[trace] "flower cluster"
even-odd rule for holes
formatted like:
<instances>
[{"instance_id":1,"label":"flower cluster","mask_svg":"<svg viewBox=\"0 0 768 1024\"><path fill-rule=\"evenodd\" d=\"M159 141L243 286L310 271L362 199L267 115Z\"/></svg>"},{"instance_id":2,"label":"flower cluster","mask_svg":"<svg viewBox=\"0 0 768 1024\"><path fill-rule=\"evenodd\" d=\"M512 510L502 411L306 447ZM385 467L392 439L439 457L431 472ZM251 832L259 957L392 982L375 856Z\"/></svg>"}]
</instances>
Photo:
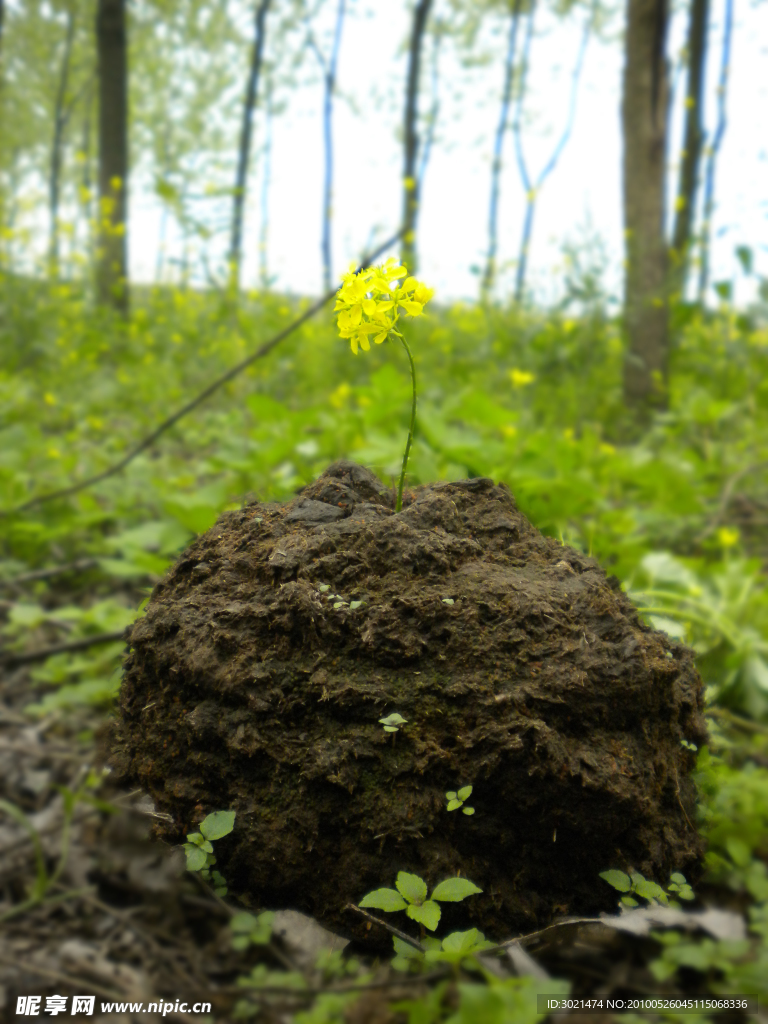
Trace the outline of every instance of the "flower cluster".
<instances>
[{"instance_id":1,"label":"flower cluster","mask_svg":"<svg viewBox=\"0 0 768 1024\"><path fill-rule=\"evenodd\" d=\"M391 257L383 266L365 268L356 274L352 263L349 273L343 275L343 284L339 290L334 311L339 313L337 321L341 338L349 338L353 354L358 355L358 346L367 352L370 348L369 335L377 345L386 340L390 333L402 337L395 328L401 310L412 317L422 315L424 306L435 293L412 276L407 276L407 269ZM400 286L397 281L404 276L405 280Z\"/></svg>"}]
</instances>

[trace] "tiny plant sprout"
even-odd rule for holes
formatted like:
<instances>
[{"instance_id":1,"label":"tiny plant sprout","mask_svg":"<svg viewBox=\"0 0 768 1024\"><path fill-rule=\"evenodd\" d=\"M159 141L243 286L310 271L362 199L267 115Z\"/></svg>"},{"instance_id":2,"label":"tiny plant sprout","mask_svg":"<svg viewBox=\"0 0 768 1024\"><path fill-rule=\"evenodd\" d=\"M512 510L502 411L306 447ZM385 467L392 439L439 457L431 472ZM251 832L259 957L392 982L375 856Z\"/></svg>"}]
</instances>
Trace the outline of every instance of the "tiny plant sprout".
<instances>
[{"instance_id":1,"label":"tiny plant sprout","mask_svg":"<svg viewBox=\"0 0 768 1024\"><path fill-rule=\"evenodd\" d=\"M227 894L226 881L220 872L212 867L217 863L213 850L213 841L220 839L232 832L234 825L235 811L218 811L210 814L199 824L200 832L187 833L187 840L183 846L185 853L187 870L200 873L201 877L212 884L216 895L223 896Z\"/></svg>"},{"instance_id":2,"label":"tiny plant sprout","mask_svg":"<svg viewBox=\"0 0 768 1024\"><path fill-rule=\"evenodd\" d=\"M360 902L359 906L364 909L368 907L390 912L405 910L407 916L431 931L435 930L441 916L440 902L460 902L470 895L483 892L480 888L465 878L455 877L447 879L437 885L429 897L426 883L417 875L400 871L397 876L395 889L382 888L368 893Z\"/></svg>"},{"instance_id":3,"label":"tiny plant sprout","mask_svg":"<svg viewBox=\"0 0 768 1024\"><path fill-rule=\"evenodd\" d=\"M455 791L447 791L445 795L447 802L447 811L453 811L462 808L463 814L470 816L475 813L474 808L470 806L463 806L472 793L473 787L469 785Z\"/></svg>"},{"instance_id":4,"label":"tiny plant sprout","mask_svg":"<svg viewBox=\"0 0 768 1024\"><path fill-rule=\"evenodd\" d=\"M370 351L369 336L379 345L392 337L399 338L406 351L410 366L412 382L412 405L410 425L403 459L396 504L396 512L401 512L403 484L409 455L415 431L417 392L414 360L406 339L396 328L402 311L412 317L423 315L424 306L432 297L434 291L412 276L407 276L407 268L391 258L383 265L365 268L355 273L355 264L351 265L338 292L334 311L338 314L337 321L340 337L349 340L353 354L358 355L358 348ZM401 278L405 278L402 284L397 284Z\"/></svg>"},{"instance_id":5,"label":"tiny plant sprout","mask_svg":"<svg viewBox=\"0 0 768 1024\"><path fill-rule=\"evenodd\" d=\"M379 720L380 724L382 724L385 732L392 733L396 733L401 725L407 724L407 720L402 717L399 713L393 713Z\"/></svg>"},{"instance_id":6,"label":"tiny plant sprout","mask_svg":"<svg viewBox=\"0 0 768 1024\"><path fill-rule=\"evenodd\" d=\"M666 893L663 887L652 881L645 879L643 875L635 872L630 875L620 870L612 869L600 873L600 877L621 893L626 894L621 897L620 902L623 906L630 908L639 906L638 900L633 897L638 896L647 901L650 906L664 905L680 908L679 902L671 896L686 900L696 899L692 888L681 872L673 872Z\"/></svg>"}]
</instances>

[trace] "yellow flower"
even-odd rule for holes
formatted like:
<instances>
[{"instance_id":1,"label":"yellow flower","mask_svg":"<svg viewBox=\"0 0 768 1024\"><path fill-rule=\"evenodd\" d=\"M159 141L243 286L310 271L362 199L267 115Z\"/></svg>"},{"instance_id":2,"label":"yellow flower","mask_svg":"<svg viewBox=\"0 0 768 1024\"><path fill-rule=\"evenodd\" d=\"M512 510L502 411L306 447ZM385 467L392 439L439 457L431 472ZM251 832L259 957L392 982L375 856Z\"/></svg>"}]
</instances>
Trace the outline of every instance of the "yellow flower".
<instances>
[{"instance_id":1,"label":"yellow flower","mask_svg":"<svg viewBox=\"0 0 768 1024\"><path fill-rule=\"evenodd\" d=\"M56 404L56 400L54 396L50 392L46 392L43 397L44 402L48 405L52 406Z\"/></svg>"},{"instance_id":2,"label":"yellow flower","mask_svg":"<svg viewBox=\"0 0 768 1024\"><path fill-rule=\"evenodd\" d=\"M720 527L717 532L717 537L718 541L723 548L729 548L737 544L740 538L740 533L738 529L726 527Z\"/></svg>"},{"instance_id":3,"label":"yellow flower","mask_svg":"<svg viewBox=\"0 0 768 1024\"><path fill-rule=\"evenodd\" d=\"M399 316L398 307L411 316L422 315L424 306L434 293L414 277L406 277L407 269L393 258L389 258L384 265L364 269L355 274L355 265L351 264L348 273L342 275L342 285L338 292L334 311L338 313L337 321L340 337L349 339L353 354L357 355L360 347L365 351L370 351L369 336L378 344L383 343L391 332L398 333L394 328ZM397 282L402 276L407 278L399 287Z\"/></svg>"},{"instance_id":4,"label":"yellow flower","mask_svg":"<svg viewBox=\"0 0 768 1024\"><path fill-rule=\"evenodd\" d=\"M345 382L337 387L329 396L329 400L332 406L336 409L340 409L347 404L347 400L350 395L352 390L349 384Z\"/></svg>"},{"instance_id":5,"label":"yellow flower","mask_svg":"<svg viewBox=\"0 0 768 1024\"><path fill-rule=\"evenodd\" d=\"M516 369L512 369L509 374L512 383L515 388L519 388L527 385L535 380L535 375L529 372Z\"/></svg>"}]
</instances>

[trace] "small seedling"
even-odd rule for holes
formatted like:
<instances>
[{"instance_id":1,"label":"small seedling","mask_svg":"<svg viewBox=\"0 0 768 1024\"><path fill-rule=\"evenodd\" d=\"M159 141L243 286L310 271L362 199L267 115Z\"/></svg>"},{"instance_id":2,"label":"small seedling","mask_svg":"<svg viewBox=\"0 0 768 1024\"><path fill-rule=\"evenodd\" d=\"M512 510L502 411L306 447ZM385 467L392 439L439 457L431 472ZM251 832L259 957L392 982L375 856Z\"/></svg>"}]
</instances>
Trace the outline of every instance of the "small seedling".
<instances>
[{"instance_id":1,"label":"small seedling","mask_svg":"<svg viewBox=\"0 0 768 1024\"><path fill-rule=\"evenodd\" d=\"M610 869L599 876L620 892L628 894L621 897L620 901L622 905L630 908L640 906L632 894L636 895L647 901L650 906L670 906L680 910L680 904L676 898L670 898L670 894L687 901L695 900L694 891L681 872L672 873L667 891L655 882L645 879L643 875L638 873L627 874L621 870Z\"/></svg>"},{"instance_id":2,"label":"small seedling","mask_svg":"<svg viewBox=\"0 0 768 1024\"><path fill-rule=\"evenodd\" d=\"M359 904L361 908L370 907L389 912L405 910L408 917L432 931L436 928L441 916L441 909L438 901L460 902L470 895L483 892L480 888L466 878L456 877L447 879L437 885L429 897L426 883L418 875L399 871L396 882L396 889L383 888L368 893Z\"/></svg>"},{"instance_id":3,"label":"small seedling","mask_svg":"<svg viewBox=\"0 0 768 1024\"><path fill-rule=\"evenodd\" d=\"M213 852L213 842L231 833L234 827L235 811L218 811L210 814L200 823L200 832L189 833L183 847L185 852L187 870L200 873L201 877L212 884L215 894L222 897L227 894L226 881L219 871L212 868L216 863L216 858Z\"/></svg>"},{"instance_id":4,"label":"small seedling","mask_svg":"<svg viewBox=\"0 0 768 1024\"><path fill-rule=\"evenodd\" d=\"M379 720L379 723L383 725L384 731L388 733L394 733L398 732L401 725L407 724L407 720L402 717L399 713L393 713Z\"/></svg>"},{"instance_id":5,"label":"small seedling","mask_svg":"<svg viewBox=\"0 0 768 1024\"><path fill-rule=\"evenodd\" d=\"M257 917L247 912L241 912L234 915L229 923L232 932L231 945L234 950L241 951L245 949L250 945L267 945L271 939L275 913L271 911L264 911Z\"/></svg>"},{"instance_id":6,"label":"small seedling","mask_svg":"<svg viewBox=\"0 0 768 1024\"><path fill-rule=\"evenodd\" d=\"M465 932L453 932L441 940L432 936L426 936L421 943L427 949L424 953L396 936L392 936L396 955L390 963L395 970L408 970L412 966L420 965L424 963L434 963L445 962L456 968L469 958L472 966L477 966L472 954L494 946L478 929L473 928Z\"/></svg>"},{"instance_id":7,"label":"small seedling","mask_svg":"<svg viewBox=\"0 0 768 1024\"><path fill-rule=\"evenodd\" d=\"M448 791L444 794L448 802L446 808L449 812L461 808L464 815L474 815L475 809L470 806L463 806L470 796L473 789L472 785L468 785L456 791Z\"/></svg>"}]
</instances>

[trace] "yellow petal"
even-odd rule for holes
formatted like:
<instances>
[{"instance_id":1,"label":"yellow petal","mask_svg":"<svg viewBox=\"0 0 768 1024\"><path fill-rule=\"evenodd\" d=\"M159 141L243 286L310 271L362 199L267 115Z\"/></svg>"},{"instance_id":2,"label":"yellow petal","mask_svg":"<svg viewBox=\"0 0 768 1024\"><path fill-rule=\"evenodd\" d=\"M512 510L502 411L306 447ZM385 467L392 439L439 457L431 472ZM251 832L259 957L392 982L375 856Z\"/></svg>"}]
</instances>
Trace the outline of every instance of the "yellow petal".
<instances>
[{"instance_id":1,"label":"yellow petal","mask_svg":"<svg viewBox=\"0 0 768 1024\"><path fill-rule=\"evenodd\" d=\"M421 315L423 310L422 304L416 301L400 300L400 306L406 310L410 315L415 316Z\"/></svg>"},{"instance_id":2,"label":"yellow petal","mask_svg":"<svg viewBox=\"0 0 768 1024\"><path fill-rule=\"evenodd\" d=\"M373 341L377 344L380 344L386 340L388 332L384 331L375 337Z\"/></svg>"},{"instance_id":3,"label":"yellow petal","mask_svg":"<svg viewBox=\"0 0 768 1024\"><path fill-rule=\"evenodd\" d=\"M362 309L366 316L373 316L375 313L377 308L377 304L375 300L371 299L365 299L362 303Z\"/></svg>"},{"instance_id":4,"label":"yellow petal","mask_svg":"<svg viewBox=\"0 0 768 1024\"><path fill-rule=\"evenodd\" d=\"M419 281L414 277L410 275L405 281L401 287L403 291L407 292L411 292L415 290L419 284Z\"/></svg>"},{"instance_id":5,"label":"yellow petal","mask_svg":"<svg viewBox=\"0 0 768 1024\"><path fill-rule=\"evenodd\" d=\"M368 339L365 335L361 335L359 338L360 345L364 351L370 351L370 345Z\"/></svg>"}]
</instances>

